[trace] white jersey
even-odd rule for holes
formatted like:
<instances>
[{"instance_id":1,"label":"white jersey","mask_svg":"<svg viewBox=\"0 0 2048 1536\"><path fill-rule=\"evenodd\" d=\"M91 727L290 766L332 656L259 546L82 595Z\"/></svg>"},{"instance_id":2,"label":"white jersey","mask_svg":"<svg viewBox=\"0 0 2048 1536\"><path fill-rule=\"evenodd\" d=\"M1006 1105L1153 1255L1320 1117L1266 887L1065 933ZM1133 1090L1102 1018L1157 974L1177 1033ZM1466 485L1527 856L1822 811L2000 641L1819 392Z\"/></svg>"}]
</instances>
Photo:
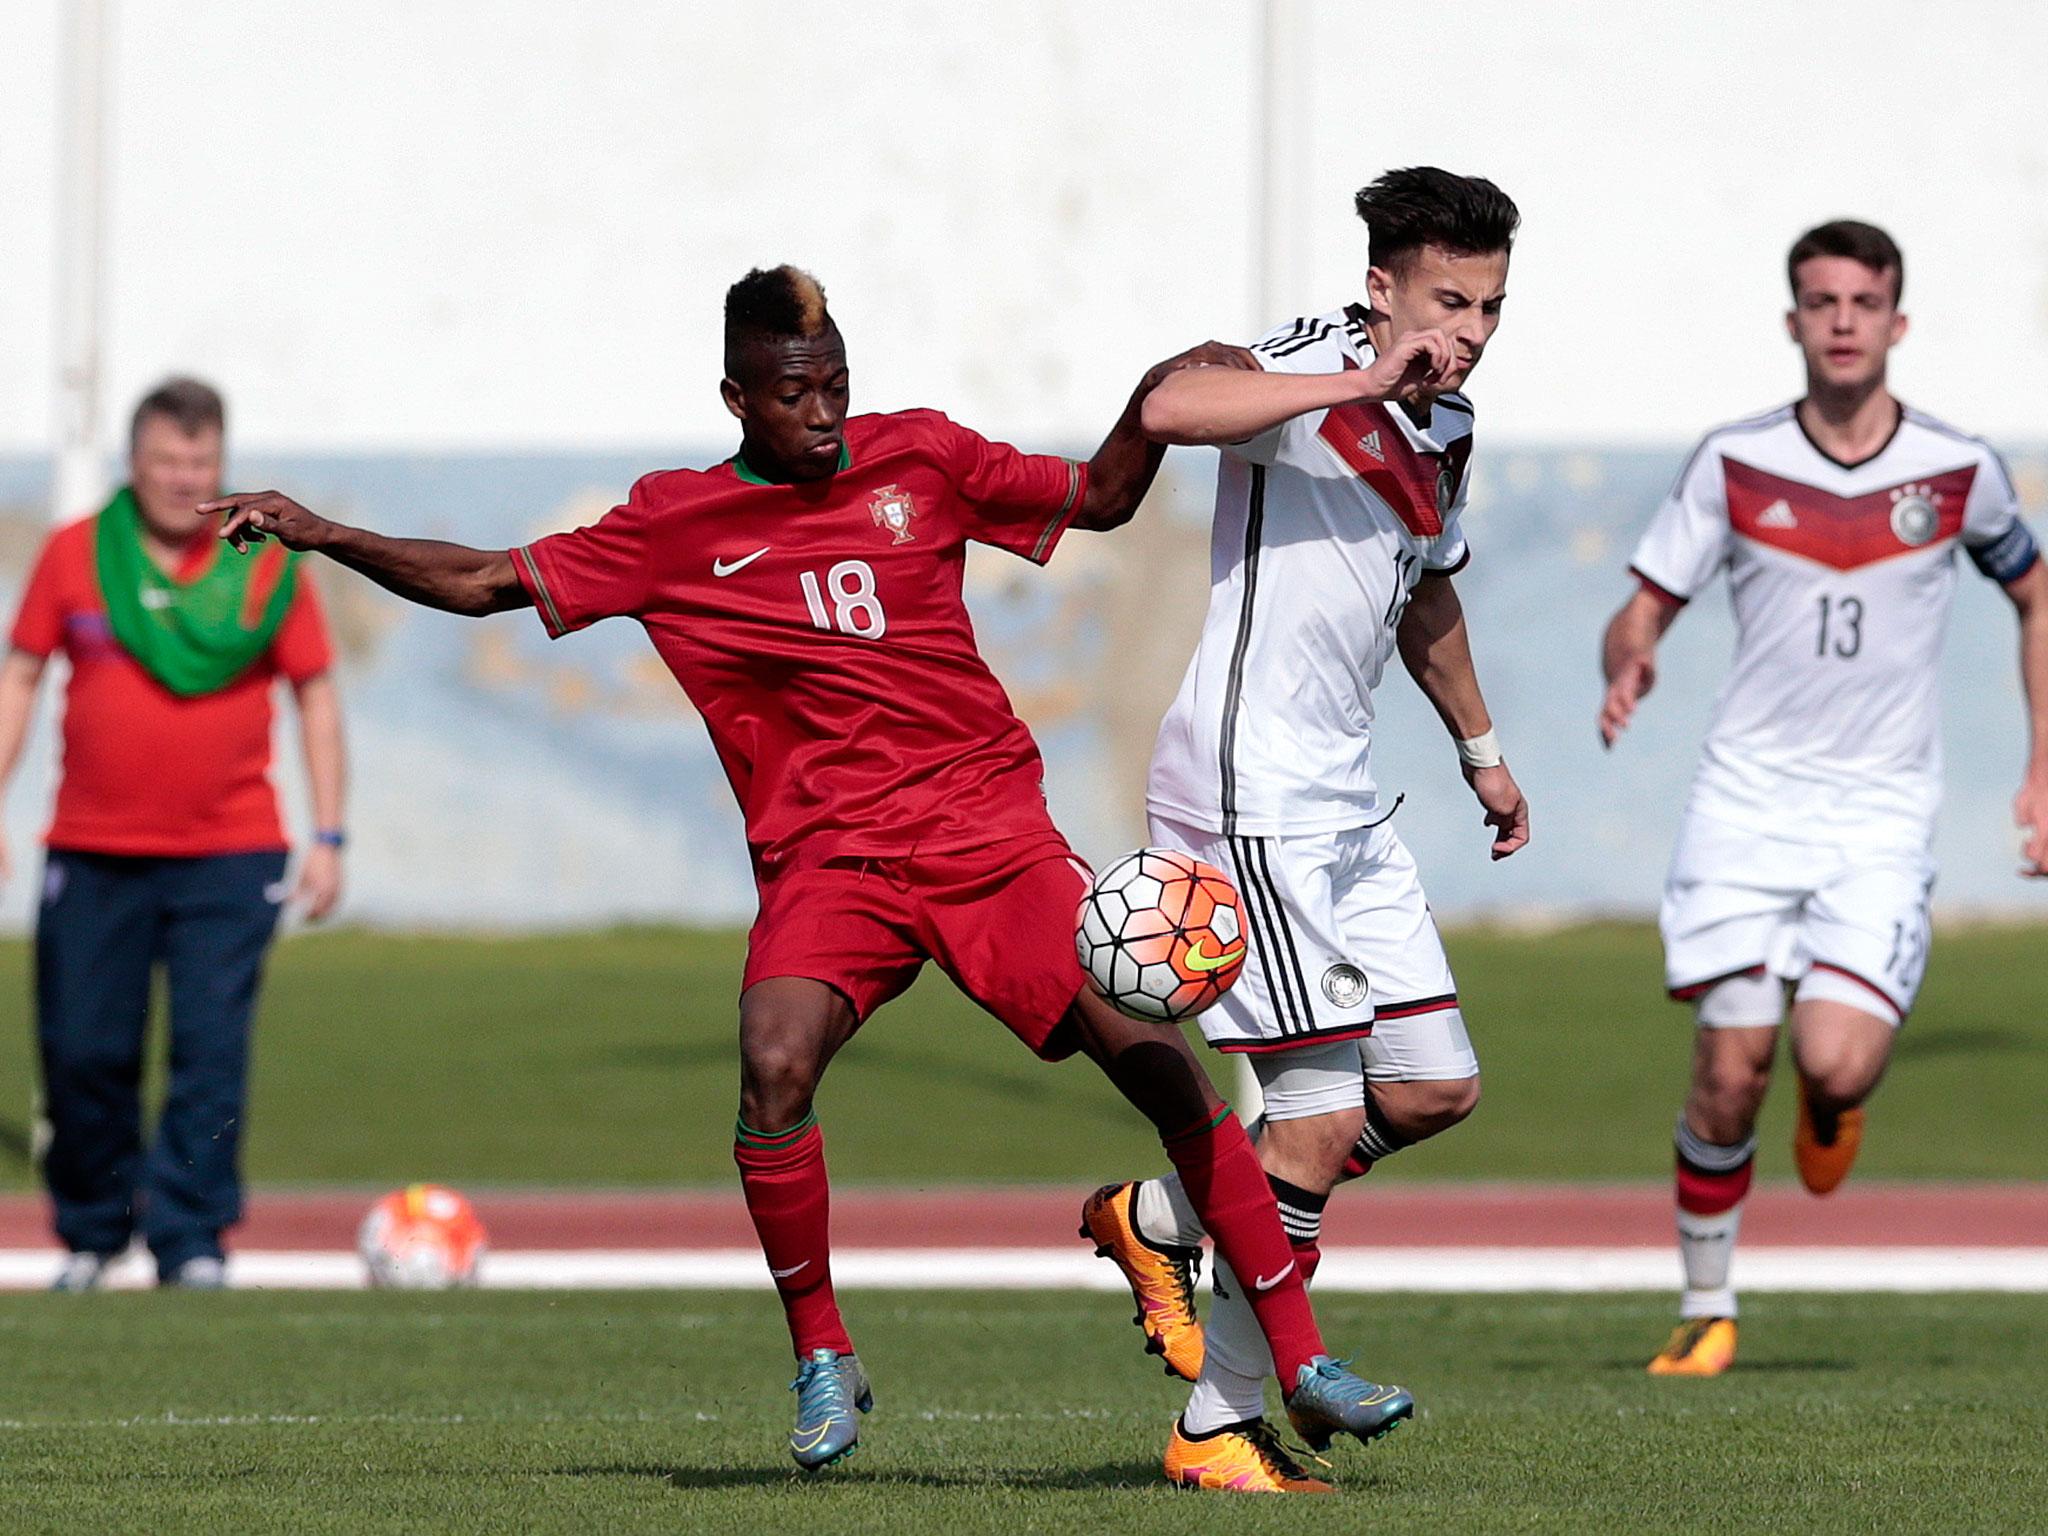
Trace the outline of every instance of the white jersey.
<instances>
[{"instance_id":1,"label":"white jersey","mask_svg":"<svg viewBox=\"0 0 2048 1536\"><path fill-rule=\"evenodd\" d=\"M1473 415L1462 395L1438 398L1426 430L1395 405L1356 402L1298 416L1245 443L1224 447L1218 475L1212 541L1212 593L1202 637L1157 739L1148 784L1149 812L1216 833L1252 836L1298 835L1355 828L1374 820L1378 799L1370 762L1373 701L1407 598L1424 571L1450 573L1468 559L1459 519L1465 505ZM1363 309L1355 307L1282 325L1253 345L1252 353L1267 371L1314 374L1368 367L1373 357Z\"/></svg>"},{"instance_id":2,"label":"white jersey","mask_svg":"<svg viewBox=\"0 0 2048 1536\"><path fill-rule=\"evenodd\" d=\"M2002 463L1988 445L1908 408L1884 447L1858 464L1843 464L1821 452L1789 406L1716 430L1700 444L1644 535L1631 568L1670 597L1687 601L1726 566L1739 639L1704 747L1688 810L1795 843L1858 843L1875 849L1924 849L1930 840L1941 776L1936 666L1955 585L1955 554L1960 543L1989 575L2011 581L2031 563L2034 545L2018 518L2017 495Z\"/></svg>"}]
</instances>

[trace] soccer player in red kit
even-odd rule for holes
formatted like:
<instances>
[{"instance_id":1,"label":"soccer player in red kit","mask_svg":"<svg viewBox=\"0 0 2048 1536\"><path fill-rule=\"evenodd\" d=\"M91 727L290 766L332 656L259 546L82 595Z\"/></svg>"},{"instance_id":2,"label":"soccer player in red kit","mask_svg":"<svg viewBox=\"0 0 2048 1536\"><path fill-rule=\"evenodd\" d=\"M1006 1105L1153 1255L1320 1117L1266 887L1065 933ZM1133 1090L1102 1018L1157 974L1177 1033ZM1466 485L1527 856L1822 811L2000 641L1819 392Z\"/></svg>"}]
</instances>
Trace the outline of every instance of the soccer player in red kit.
<instances>
[{"instance_id":1,"label":"soccer player in red kit","mask_svg":"<svg viewBox=\"0 0 2048 1536\"><path fill-rule=\"evenodd\" d=\"M1388 1394L1328 1358L1255 1151L1174 1026L1124 1017L1085 987L1072 940L1084 875L1046 811L1039 751L978 651L961 593L966 543L985 542L1042 564L1069 528L1112 529L1132 517L1164 454L1140 430L1139 403L1160 378L1180 367L1245 361L1231 348L1204 346L1152 369L1090 462L1021 453L927 410L849 417L846 349L815 280L790 267L752 271L727 293L723 400L742 428L739 452L714 468L650 473L598 523L505 552L383 536L326 520L273 491L222 499L223 535L239 546L266 536L331 557L413 602L474 616L532 605L553 637L616 615L637 619L704 719L742 808L760 898L740 998L742 1084L735 1160L799 1360L795 1460L812 1469L851 1452L871 1396L830 1284L827 1172L812 1098L830 1057L931 959L1044 1059L1085 1052L1157 1128L1209 1231L1237 1273L1256 1277L1255 1306L1288 1401L1312 1422L1365 1439L1383 1431Z\"/></svg>"}]
</instances>

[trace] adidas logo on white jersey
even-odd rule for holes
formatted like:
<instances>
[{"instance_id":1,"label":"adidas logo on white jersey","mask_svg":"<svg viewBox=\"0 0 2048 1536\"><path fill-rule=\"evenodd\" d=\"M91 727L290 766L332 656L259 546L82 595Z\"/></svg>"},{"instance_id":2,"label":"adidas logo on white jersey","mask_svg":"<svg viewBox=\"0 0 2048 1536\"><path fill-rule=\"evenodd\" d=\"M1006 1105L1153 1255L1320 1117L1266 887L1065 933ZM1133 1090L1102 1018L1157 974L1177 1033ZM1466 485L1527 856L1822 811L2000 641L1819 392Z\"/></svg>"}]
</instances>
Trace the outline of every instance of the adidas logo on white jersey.
<instances>
[{"instance_id":1,"label":"adidas logo on white jersey","mask_svg":"<svg viewBox=\"0 0 2048 1536\"><path fill-rule=\"evenodd\" d=\"M1380 441L1380 432L1376 429L1360 439L1358 445L1361 450L1383 464L1385 457Z\"/></svg>"},{"instance_id":2,"label":"adidas logo on white jersey","mask_svg":"<svg viewBox=\"0 0 2048 1536\"><path fill-rule=\"evenodd\" d=\"M1780 498L1763 511L1758 518L1758 525L1765 528L1788 529L1798 527L1797 519L1788 503Z\"/></svg>"}]
</instances>

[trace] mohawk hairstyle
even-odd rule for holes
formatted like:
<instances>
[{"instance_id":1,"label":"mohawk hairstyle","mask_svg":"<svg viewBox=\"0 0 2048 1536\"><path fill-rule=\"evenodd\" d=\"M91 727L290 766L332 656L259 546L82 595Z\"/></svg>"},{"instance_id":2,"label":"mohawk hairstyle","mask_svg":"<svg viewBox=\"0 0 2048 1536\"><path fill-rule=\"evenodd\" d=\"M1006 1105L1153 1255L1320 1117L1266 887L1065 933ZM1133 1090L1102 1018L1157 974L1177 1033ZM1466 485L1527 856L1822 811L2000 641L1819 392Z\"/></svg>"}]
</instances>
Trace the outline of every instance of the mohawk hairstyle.
<instances>
[{"instance_id":1,"label":"mohawk hairstyle","mask_svg":"<svg viewBox=\"0 0 2048 1536\"><path fill-rule=\"evenodd\" d=\"M1893 302L1895 306L1903 299L1903 253L1889 234L1875 225L1851 219L1837 219L1812 228L1796 241L1788 254L1787 273L1795 304L1798 300L1797 267L1816 256L1851 258L1877 273L1892 273L1894 281Z\"/></svg>"},{"instance_id":2,"label":"mohawk hairstyle","mask_svg":"<svg viewBox=\"0 0 2048 1536\"><path fill-rule=\"evenodd\" d=\"M1521 220L1516 204L1491 181L1425 166L1390 170L1356 193L1354 203L1357 214L1369 227L1369 264L1391 271L1401 271L1425 245L1436 245L1458 256L1510 251Z\"/></svg>"},{"instance_id":3,"label":"mohawk hairstyle","mask_svg":"<svg viewBox=\"0 0 2048 1536\"><path fill-rule=\"evenodd\" d=\"M810 273L786 263L772 268L751 270L728 290L725 303L726 373L733 374L737 350L749 342L813 337L833 326L823 288Z\"/></svg>"}]
</instances>

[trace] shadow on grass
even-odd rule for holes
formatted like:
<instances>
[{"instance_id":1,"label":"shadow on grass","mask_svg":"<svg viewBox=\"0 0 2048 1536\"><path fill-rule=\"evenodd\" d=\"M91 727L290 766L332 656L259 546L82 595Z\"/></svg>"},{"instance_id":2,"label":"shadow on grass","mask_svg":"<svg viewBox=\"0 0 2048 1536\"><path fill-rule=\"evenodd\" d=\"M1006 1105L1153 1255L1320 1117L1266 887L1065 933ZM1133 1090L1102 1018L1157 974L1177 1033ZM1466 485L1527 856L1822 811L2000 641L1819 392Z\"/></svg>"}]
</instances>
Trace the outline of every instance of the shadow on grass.
<instances>
[{"instance_id":1,"label":"shadow on grass","mask_svg":"<svg viewBox=\"0 0 2048 1536\"><path fill-rule=\"evenodd\" d=\"M899 1048L859 1038L843 1060L857 1063L862 1069L923 1082L936 1080L972 1086L996 1098L1015 1103L1046 1103L1056 1098L1058 1085L1048 1082L1043 1067L1034 1067L1028 1054L1019 1053L1010 1064L987 1064L971 1059L934 1059L930 1053ZM588 1054L612 1066L665 1071L737 1067L738 1047L736 1038L723 1035L714 1040L639 1042L595 1048Z\"/></svg>"},{"instance_id":2,"label":"shadow on grass","mask_svg":"<svg viewBox=\"0 0 2048 1536\"><path fill-rule=\"evenodd\" d=\"M1846 1373L1861 1369L1862 1362L1835 1358L1794 1358L1763 1360L1739 1360L1728 1373L1734 1378L1758 1374L1813 1372L1818 1373ZM1631 1360L1611 1359L1603 1363L1606 1370L1634 1375L1646 1375L1645 1361L1639 1358Z\"/></svg>"},{"instance_id":3,"label":"shadow on grass","mask_svg":"<svg viewBox=\"0 0 2048 1536\"><path fill-rule=\"evenodd\" d=\"M0 1164L11 1164L23 1169L31 1168L34 1160L32 1136L27 1128L7 1118L0 1118Z\"/></svg>"},{"instance_id":4,"label":"shadow on grass","mask_svg":"<svg viewBox=\"0 0 2048 1536\"><path fill-rule=\"evenodd\" d=\"M866 1489L919 1488L946 1490L993 1488L1079 1492L1163 1486L1156 1461L1118 1461L1091 1467L1050 1469L991 1466L954 1472L867 1468L853 1462L808 1475L787 1466L679 1467L639 1463L580 1464L553 1469L552 1476L660 1480L683 1492L780 1487L825 1489L838 1484Z\"/></svg>"},{"instance_id":5,"label":"shadow on grass","mask_svg":"<svg viewBox=\"0 0 2048 1536\"><path fill-rule=\"evenodd\" d=\"M2041 1039L2008 1029L1992 1026L1974 1026L1934 1030L1921 1034L1906 1033L1898 1040L1894 1053L1899 1058L1972 1057L2038 1053L2045 1048Z\"/></svg>"}]
</instances>

